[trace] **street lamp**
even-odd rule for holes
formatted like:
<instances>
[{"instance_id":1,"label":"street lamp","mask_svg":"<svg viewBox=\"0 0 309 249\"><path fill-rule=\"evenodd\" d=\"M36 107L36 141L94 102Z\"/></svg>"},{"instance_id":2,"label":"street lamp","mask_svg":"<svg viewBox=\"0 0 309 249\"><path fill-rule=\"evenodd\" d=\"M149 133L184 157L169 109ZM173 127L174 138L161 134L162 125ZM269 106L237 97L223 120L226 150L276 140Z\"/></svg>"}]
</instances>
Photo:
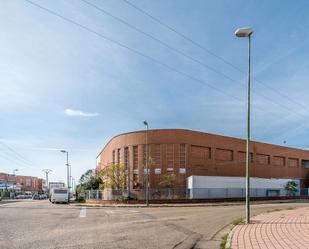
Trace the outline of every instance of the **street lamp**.
<instances>
[{"instance_id":1,"label":"street lamp","mask_svg":"<svg viewBox=\"0 0 309 249\"><path fill-rule=\"evenodd\" d=\"M46 175L46 186L47 192L49 192L48 175L51 171L52 173L52 170L50 169L43 169L42 172L44 172Z\"/></svg>"},{"instance_id":2,"label":"street lamp","mask_svg":"<svg viewBox=\"0 0 309 249\"><path fill-rule=\"evenodd\" d=\"M250 109L251 101L250 97L251 85L250 79L251 69L251 36L253 32L253 29L249 28L240 28L235 31L235 35L238 37L243 38L243 37L248 38L248 75L247 104L247 129L246 150L246 223L249 224L250 222Z\"/></svg>"},{"instance_id":3,"label":"street lamp","mask_svg":"<svg viewBox=\"0 0 309 249\"><path fill-rule=\"evenodd\" d=\"M19 171L17 170L19 169L15 169L13 170L13 174L15 177L15 172Z\"/></svg>"},{"instance_id":4,"label":"street lamp","mask_svg":"<svg viewBox=\"0 0 309 249\"><path fill-rule=\"evenodd\" d=\"M70 201L70 173L69 164L68 153L69 155L68 151L64 150L62 150L59 152L66 153L66 157L67 161L66 165L67 167L67 186L69 191L67 192L69 192L68 195L69 195L68 198L69 203Z\"/></svg>"},{"instance_id":5,"label":"street lamp","mask_svg":"<svg viewBox=\"0 0 309 249\"><path fill-rule=\"evenodd\" d=\"M145 192L146 198L146 204L148 208L149 206L149 189L150 185L149 182L149 177L148 160L148 130L149 128L148 123L146 120L142 123L145 125L146 129L146 136L145 134L146 142L146 194Z\"/></svg>"}]
</instances>

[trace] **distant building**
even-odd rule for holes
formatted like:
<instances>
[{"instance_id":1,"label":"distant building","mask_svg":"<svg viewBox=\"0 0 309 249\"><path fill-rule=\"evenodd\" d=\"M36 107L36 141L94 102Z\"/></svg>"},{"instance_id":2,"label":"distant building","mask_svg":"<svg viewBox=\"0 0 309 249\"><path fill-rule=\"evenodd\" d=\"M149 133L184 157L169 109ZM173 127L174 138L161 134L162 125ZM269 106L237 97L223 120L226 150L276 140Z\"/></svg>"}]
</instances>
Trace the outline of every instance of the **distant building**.
<instances>
[{"instance_id":1,"label":"distant building","mask_svg":"<svg viewBox=\"0 0 309 249\"><path fill-rule=\"evenodd\" d=\"M30 176L12 175L13 174L0 173L0 191L8 190L13 191L24 191L39 192L43 192L43 190L45 182L44 180L37 177Z\"/></svg>"},{"instance_id":2,"label":"distant building","mask_svg":"<svg viewBox=\"0 0 309 249\"><path fill-rule=\"evenodd\" d=\"M187 188L187 178L191 176L220 176L241 177L245 176L246 141L241 139L195 131L182 129L159 129L159 130L148 130L148 145L150 161L149 165L150 171L150 188L158 188L163 175L173 174L175 177L174 188ZM257 142L252 142L250 146L251 170L251 176L261 178L294 179L300 182L301 187L305 187L305 177L309 169L309 151L305 150ZM112 138L105 146L97 157L97 161L96 170L99 171L113 163L120 163L124 165L129 175L130 183L130 188L133 193L145 187L144 177L146 157L146 131L142 130L118 135Z\"/></svg>"}]
</instances>

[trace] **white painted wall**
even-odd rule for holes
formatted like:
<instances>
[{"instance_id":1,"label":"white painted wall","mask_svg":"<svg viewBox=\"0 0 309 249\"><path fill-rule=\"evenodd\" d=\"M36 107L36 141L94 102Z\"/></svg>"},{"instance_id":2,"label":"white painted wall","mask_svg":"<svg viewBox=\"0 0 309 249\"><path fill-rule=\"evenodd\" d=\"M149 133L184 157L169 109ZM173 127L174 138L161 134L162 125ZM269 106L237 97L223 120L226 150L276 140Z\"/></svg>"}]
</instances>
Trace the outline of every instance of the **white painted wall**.
<instances>
[{"instance_id":1,"label":"white painted wall","mask_svg":"<svg viewBox=\"0 0 309 249\"><path fill-rule=\"evenodd\" d=\"M191 189L192 188L245 188L245 177L234 177L214 176L191 176L187 178L187 188ZM290 178L290 179L265 178L264 178L250 177L250 187L253 188L267 188L265 189L274 188L272 189L279 188L284 188L287 182L292 181L296 181L299 185L299 180Z\"/></svg>"},{"instance_id":2,"label":"white painted wall","mask_svg":"<svg viewBox=\"0 0 309 249\"><path fill-rule=\"evenodd\" d=\"M245 183L245 177L235 177L213 176L191 176L187 178L187 187L190 198L227 198L244 197L246 184ZM286 190L284 189L288 181L295 181L298 185L298 189L300 182L298 179L291 179L264 178L250 177L250 195L253 197L258 197L278 195L282 196L286 196ZM299 191L295 194L299 195Z\"/></svg>"}]
</instances>

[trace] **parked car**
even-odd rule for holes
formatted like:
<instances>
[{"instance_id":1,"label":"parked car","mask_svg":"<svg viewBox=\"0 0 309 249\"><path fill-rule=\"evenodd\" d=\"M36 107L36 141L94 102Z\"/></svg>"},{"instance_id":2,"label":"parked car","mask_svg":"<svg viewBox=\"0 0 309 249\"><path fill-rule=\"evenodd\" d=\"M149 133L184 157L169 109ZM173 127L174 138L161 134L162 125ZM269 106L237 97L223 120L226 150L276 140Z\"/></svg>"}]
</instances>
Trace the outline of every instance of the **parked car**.
<instances>
[{"instance_id":1,"label":"parked car","mask_svg":"<svg viewBox=\"0 0 309 249\"><path fill-rule=\"evenodd\" d=\"M32 198L34 200L40 200L40 195L38 194L34 194Z\"/></svg>"},{"instance_id":2,"label":"parked car","mask_svg":"<svg viewBox=\"0 0 309 249\"><path fill-rule=\"evenodd\" d=\"M40 194L40 199L47 199L48 198L46 194Z\"/></svg>"},{"instance_id":3,"label":"parked car","mask_svg":"<svg viewBox=\"0 0 309 249\"><path fill-rule=\"evenodd\" d=\"M14 198L17 199L25 199L25 195L18 195Z\"/></svg>"}]
</instances>

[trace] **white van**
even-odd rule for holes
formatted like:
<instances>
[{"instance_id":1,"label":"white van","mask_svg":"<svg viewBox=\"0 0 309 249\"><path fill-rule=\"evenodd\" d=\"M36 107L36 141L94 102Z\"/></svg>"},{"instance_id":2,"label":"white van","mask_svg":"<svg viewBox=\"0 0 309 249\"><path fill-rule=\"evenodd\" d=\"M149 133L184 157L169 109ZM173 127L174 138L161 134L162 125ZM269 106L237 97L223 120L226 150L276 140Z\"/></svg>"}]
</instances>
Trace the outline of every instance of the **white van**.
<instances>
[{"instance_id":1,"label":"white van","mask_svg":"<svg viewBox=\"0 0 309 249\"><path fill-rule=\"evenodd\" d=\"M51 202L54 203L67 203L69 202L68 197L69 199L69 192L68 188L53 188L51 192Z\"/></svg>"}]
</instances>

